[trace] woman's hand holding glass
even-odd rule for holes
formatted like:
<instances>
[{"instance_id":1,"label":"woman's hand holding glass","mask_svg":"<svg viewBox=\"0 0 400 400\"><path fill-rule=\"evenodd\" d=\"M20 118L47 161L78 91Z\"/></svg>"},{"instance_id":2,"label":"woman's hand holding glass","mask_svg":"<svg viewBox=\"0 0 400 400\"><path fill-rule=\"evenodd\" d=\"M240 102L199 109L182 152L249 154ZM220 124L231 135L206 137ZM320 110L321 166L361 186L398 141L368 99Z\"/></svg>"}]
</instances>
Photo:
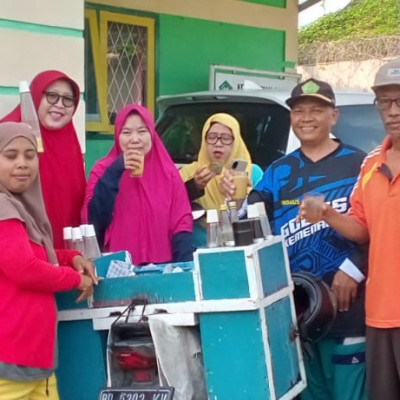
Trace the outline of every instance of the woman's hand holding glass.
<instances>
[{"instance_id":1,"label":"woman's hand holding glass","mask_svg":"<svg viewBox=\"0 0 400 400\"><path fill-rule=\"evenodd\" d=\"M203 165L198 168L195 173L194 180L196 184L200 189L204 189L207 184L215 175L215 173L210 170L208 166L209 165Z\"/></svg>"},{"instance_id":2,"label":"woman's hand holding glass","mask_svg":"<svg viewBox=\"0 0 400 400\"><path fill-rule=\"evenodd\" d=\"M225 169L219 183L219 188L222 194L229 200L234 199L237 203L239 207L243 201L246 197L244 193L248 190L240 190L244 195L238 195L237 190L239 193L237 184L239 183L241 184L244 182L240 182L237 180L238 174L240 174L240 178L243 177L247 183L247 187L251 186L250 180L245 171L235 171L231 169ZM240 189L245 189L241 185Z\"/></svg>"},{"instance_id":3,"label":"woman's hand holding glass","mask_svg":"<svg viewBox=\"0 0 400 400\"><path fill-rule=\"evenodd\" d=\"M142 168L144 154L142 149L138 148L129 148L129 147L123 152L125 169L127 169L131 171L134 171Z\"/></svg>"},{"instance_id":4,"label":"woman's hand holding glass","mask_svg":"<svg viewBox=\"0 0 400 400\"><path fill-rule=\"evenodd\" d=\"M230 169L224 169L223 174L219 182L219 188L221 193L229 200L231 200L235 193L236 187L234 183L232 170Z\"/></svg>"}]
</instances>

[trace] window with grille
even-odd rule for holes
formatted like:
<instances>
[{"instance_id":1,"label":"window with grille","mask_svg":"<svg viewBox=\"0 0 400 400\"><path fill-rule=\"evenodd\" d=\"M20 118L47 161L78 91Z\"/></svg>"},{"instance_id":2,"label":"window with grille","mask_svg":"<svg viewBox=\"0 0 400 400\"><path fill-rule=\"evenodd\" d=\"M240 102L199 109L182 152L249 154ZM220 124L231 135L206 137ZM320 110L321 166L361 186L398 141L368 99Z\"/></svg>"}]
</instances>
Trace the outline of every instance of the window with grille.
<instances>
[{"instance_id":1,"label":"window with grille","mask_svg":"<svg viewBox=\"0 0 400 400\"><path fill-rule=\"evenodd\" d=\"M150 18L102 11L86 10L85 39L85 74L87 110L87 131L112 132L116 113L125 105L129 103L136 103L144 105L153 111L154 107L154 20Z\"/></svg>"}]
</instances>

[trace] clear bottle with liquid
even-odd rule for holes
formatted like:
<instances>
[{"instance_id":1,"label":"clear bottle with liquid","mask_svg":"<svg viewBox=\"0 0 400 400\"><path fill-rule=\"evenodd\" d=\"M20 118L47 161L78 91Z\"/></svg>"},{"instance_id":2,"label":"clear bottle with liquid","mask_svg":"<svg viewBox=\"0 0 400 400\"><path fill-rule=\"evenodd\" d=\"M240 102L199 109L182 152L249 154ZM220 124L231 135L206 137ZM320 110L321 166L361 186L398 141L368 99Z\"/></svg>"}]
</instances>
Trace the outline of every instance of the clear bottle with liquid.
<instances>
[{"instance_id":1,"label":"clear bottle with liquid","mask_svg":"<svg viewBox=\"0 0 400 400\"><path fill-rule=\"evenodd\" d=\"M221 206L220 204L220 241L223 246L229 246L231 247L235 245L235 244L232 225L229 217L228 208L226 204L222 204Z\"/></svg>"},{"instance_id":2,"label":"clear bottle with liquid","mask_svg":"<svg viewBox=\"0 0 400 400\"><path fill-rule=\"evenodd\" d=\"M76 250L80 252L84 255L85 253L84 241L82 235L80 227L73 227L72 230L72 249Z\"/></svg>"},{"instance_id":3,"label":"clear bottle with liquid","mask_svg":"<svg viewBox=\"0 0 400 400\"><path fill-rule=\"evenodd\" d=\"M218 247L219 243L219 226L218 211L215 209L209 209L211 210L207 210L206 225L207 229L207 247L209 248L213 248Z\"/></svg>"},{"instance_id":4,"label":"clear bottle with liquid","mask_svg":"<svg viewBox=\"0 0 400 400\"><path fill-rule=\"evenodd\" d=\"M234 200L228 202L228 206L229 210L230 218L231 223L235 222L239 220L238 215L237 205L236 201L232 201Z\"/></svg>"},{"instance_id":5,"label":"clear bottle with liquid","mask_svg":"<svg viewBox=\"0 0 400 400\"><path fill-rule=\"evenodd\" d=\"M86 258L93 260L93 259L101 257L101 254L97 239L95 233L94 226L92 225L85 225L84 244L85 250L85 254Z\"/></svg>"},{"instance_id":6,"label":"clear bottle with liquid","mask_svg":"<svg viewBox=\"0 0 400 400\"><path fill-rule=\"evenodd\" d=\"M63 228L63 232L64 248L67 249L72 249L72 227L70 226Z\"/></svg>"},{"instance_id":7,"label":"clear bottle with liquid","mask_svg":"<svg viewBox=\"0 0 400 400\"><path fill-rule=\"evenodd\" d=\"M38 152L42 152L44 151L39 122L36 110L33 101L30 90L29 85L27 81L21 81L19 84L20 99L21 117L21 121L26 123L30 125L36 138Z\"/></svg>"},{"instance_id":8,"label":"clear bottle with liquid","mask_svg":"<svg viewBox=\"0 0 400 400\"><path fill-rule=\"evenodd\" d=\"M248 205L247 212L248 219L252 222L253 230L253 242L255 243L259 243L263 241L264 239L260 220L257 207L255 204Z\"/></svg>"},{"instance_id":9,"label":"clear bottle with liquid","mask_svg":"<svg viewBox=\"0 0 400 400\"><path fill-rule=\"evenodd\" d=\"M271 235L272 235L272 233L268 217L266 213L265 205L264 202L258 202L254 204L258 207L257 208L259 217L263 234L264 238L266 238Z\"/></svg>"}]
</instances>

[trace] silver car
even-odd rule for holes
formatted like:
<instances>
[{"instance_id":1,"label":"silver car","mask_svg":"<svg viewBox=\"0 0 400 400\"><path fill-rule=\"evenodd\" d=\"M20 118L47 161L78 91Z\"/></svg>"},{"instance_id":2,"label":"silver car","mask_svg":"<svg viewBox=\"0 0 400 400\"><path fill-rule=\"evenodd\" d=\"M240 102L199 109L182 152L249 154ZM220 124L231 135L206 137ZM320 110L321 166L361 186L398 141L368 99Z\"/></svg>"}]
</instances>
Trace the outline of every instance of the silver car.
<instances>
[{"instance_id":1,"label":"silver car","mask_svg":"<svg viewBox=\"0 0 400 400\"><path fill-rule=\"evenodd\" d=\"M252 156L252 160L264 169L276 159L292 151L300 144L290 128L289 108L284 101L290 96L290 92L260 90L248 91L210 91L160 97L157 101L161 115L157 121L157 130L176 164L182 164L189 163L196 160L201 140L201 132L203 124L212 113L225 112L231 114L237 118L240 124L243 137ZM358 147L367 152L371 150L382 141L385 134L383 125L378 113L373 104L374 96L373 92L353 92L335 91L340 116L338 122L331 133L346 143Z\"/></svg>"}]
</instances>

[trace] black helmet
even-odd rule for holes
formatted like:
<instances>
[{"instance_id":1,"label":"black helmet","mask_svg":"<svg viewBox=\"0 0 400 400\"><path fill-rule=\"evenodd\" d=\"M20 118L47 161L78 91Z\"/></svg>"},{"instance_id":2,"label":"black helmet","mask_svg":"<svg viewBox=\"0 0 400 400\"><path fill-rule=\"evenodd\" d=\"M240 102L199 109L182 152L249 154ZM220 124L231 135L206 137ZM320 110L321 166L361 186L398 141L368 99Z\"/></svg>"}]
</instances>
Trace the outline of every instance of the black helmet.
<instances>
[{"instance_id":1,"label":"black helmet","mask_svg":"<svg viewBox=\"0 0 400 400\"><path fill-rule=\"evenodd\" d=\"M336 298L334 294L327 284L309 273L303 272L292 273L292 277L294 284L294 300L300 337L303 342L315 342L319 340L327 334L332 326L336 316Z\"/></svg>"}]
</instances>

